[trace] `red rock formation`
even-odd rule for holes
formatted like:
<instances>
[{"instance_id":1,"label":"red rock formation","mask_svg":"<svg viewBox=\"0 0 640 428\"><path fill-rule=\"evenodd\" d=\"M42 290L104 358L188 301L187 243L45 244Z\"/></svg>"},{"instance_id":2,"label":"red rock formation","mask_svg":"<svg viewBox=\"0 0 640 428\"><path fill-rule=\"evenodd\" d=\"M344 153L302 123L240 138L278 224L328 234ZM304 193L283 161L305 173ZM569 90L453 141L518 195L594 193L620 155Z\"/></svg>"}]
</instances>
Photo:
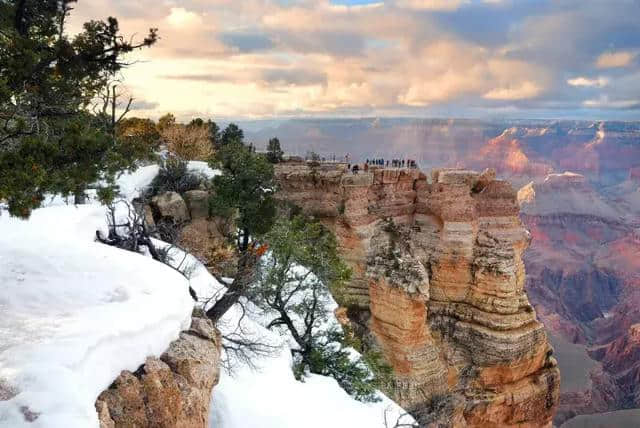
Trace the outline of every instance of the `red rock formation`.
<instances>
[{"instance_id":1,"label":"red rock formation","mask_svg":"<svg viewBox=\"0 0 640 428\"><path fill-rule=\"evenodd\" d=\"M381 350L394 369L395 381L391 392L399 403L414 414L424 426L527 427L550 426L558 397L559 373L542 325L538 321L524 291L525 276L522 255L530 240L518 217L519 210L514 189L506 182L494 179L496 174L457 170L436 171L430 180L418 170L372 169L367 173L352 176L339 166L323 165L312 167L302 164L284 164L277 168L281 197L298 204L306 213L314 215L335 231L343 254L355 272L343 305L355 331Z\"/></svg>"}]
</instances>

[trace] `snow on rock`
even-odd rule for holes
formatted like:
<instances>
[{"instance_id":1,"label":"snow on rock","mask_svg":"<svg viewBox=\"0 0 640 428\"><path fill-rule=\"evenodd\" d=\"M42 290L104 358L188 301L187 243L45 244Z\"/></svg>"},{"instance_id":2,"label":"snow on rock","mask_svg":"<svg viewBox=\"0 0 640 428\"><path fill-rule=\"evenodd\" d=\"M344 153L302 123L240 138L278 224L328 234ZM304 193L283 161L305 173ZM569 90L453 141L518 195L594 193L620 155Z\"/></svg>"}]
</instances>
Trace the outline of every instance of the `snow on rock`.
<instances>
[{"instance_id":1,"label":"snow on rock","mask_svg":"<svg viewBox=\"0 0 640 428\"><path fill-rule=\"evenodd\" d=\"M94 242L95 230L105 228L105 208L98 205L64 206L54 205L34 211L29 221L12 218L5 213L0 214L0 401L0 427L90 428L99 426L94 404L95 399L124 369L135 370L149 355L160 355L182 330L189 326L193 303L188 292L188 282L179 273L151 259ZM144 178L127 176L132 189L154 177L150 172Z\"/></svg>"}]
</instances>

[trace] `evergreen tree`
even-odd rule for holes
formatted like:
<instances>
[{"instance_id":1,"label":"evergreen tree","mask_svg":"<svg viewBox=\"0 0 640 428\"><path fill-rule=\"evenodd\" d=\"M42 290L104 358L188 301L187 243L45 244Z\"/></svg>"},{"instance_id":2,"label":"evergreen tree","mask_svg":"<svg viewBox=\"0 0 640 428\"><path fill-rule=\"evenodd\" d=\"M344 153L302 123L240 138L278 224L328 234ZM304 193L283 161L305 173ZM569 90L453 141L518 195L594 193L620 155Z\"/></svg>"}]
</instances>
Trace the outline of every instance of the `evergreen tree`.
<instances>
[{"instance_id":1,"label":"evergreen tree","mask_svg":"<svg viewBox=\"0 0 640 428\"><path fill-rule=\"evenodd\" d=\"M380 354L372 352L365 353L364 358L354 358L350 348L351 343L338 327L327 328L329 318L333 316L329 308L332 306L331 295L338 297L342 295L344 287L350 276L350 271L338 255L335 236L318 222L297 214L292 219L280 218L264 238L269 245L269 253L260 264L253 300L272 318L267 328L274 328L293 339L297 346L292 349L294 361L294 372L297 378L302 380L308 372L333 377L349 394L362 401L375 401L377 397L376 390L386 385L390 376L390 368L384 364Z\"/></svg>"},{"instance_id":2,"label":"evergreen tree","mask_svg":"<svg viewBox=\"0 0 640 428\"><path fill-rule=\"evenodd\" d=\"M243 130L233 123L231 123L223 130L220 136L220 145L223 146L232 143L244 143L244 135Z\"/></svg>"},{"instance_id":3,"label":"evergreen tree","mask_svg":"<svg viewBox=\"0 0 640 428\"><path fill-rule=\"evenodd\" d=\"M284 153L281 148L279 138L275 137L269 140L267 148L267 159L272 163L278 163L282 161Z\"/></svg>"},{"instance_id":4,"label":"evergreen tree","mask_svg":"<svg viewBox=\"0 0 640 428\"><path fill-rule=\"evenodd\" d=\"M220 137L220 129L218 125L213 121L212 120L208 120L206 124L207 124L209 132L209 139L211 144L214 149L219 145Z\"/></svg>"},{"instance_id":5,"label":"evergreen tree","mask_svg":"<svg viewBox=\"0 0 640 428\"><path fill-rule=\"evenodd\" d=\"M215 322L244 295L248 287L253 281L256 265L263 251L257 245L258 239L270 230L275 219L276 207L273 195L275 188L273 167L264 156L251 152L247 146L236 140L232 140L218 149L212 162L212 167L222 169L222 174L213 178L213 195L210 200L210 207L213 215L234 219L238 232L234 237L239 257L237 273L232 284L228 286L226 293L206 314Z\"/></svg>"},{"instance_id":6,"label":"evergreen tree","mask_svg":"<svg viewBox=\"0 0 640 428\"><path fill-rule=\"evenodd\" d=\"M12 215L27 217L33 209L39 206L47 193L53 193L82 195L87 186L94 182L101 181L113 184L115 175L119 170L134 167L135 158L149 154L141 145L123 143L117 137L115 128L123 116L116 117L115 108L117 101L116 87L109 84L113 77L124 67L123 56L135 49L151 46L157 39L156 29L151 29L144 41L134 44L120 34L118 21L111 17L106 21L91 21L85 24L82 32L71 39L65 32L65 21L75 0L0 0L0 200L6 200ZM101 96L105 106L99 114L89 114L91 103Z\"/></svg>"}]
</instances>

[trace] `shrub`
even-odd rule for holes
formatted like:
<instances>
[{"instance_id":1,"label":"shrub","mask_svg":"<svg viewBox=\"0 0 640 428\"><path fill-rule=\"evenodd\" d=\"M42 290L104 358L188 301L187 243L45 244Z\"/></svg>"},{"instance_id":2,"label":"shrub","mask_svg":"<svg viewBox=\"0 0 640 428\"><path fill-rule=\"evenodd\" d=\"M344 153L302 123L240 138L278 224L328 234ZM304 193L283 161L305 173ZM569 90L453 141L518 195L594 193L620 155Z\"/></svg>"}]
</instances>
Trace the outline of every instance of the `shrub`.
<instances>
[{"instance_id":1,"label":"shrub","mask_svg":"<svg viewBox=\"0 0 640 428\"><path fill-rule=\"evenodd\" d=\"M181 159L174 157L170 157L161 163L158 175L153 180L148 188L146 196L150 197L167 192L172 191L181 194L191 190L199 189L205 181L205 177L189 171L187 162Z\"/></svg>"}]
</instances>

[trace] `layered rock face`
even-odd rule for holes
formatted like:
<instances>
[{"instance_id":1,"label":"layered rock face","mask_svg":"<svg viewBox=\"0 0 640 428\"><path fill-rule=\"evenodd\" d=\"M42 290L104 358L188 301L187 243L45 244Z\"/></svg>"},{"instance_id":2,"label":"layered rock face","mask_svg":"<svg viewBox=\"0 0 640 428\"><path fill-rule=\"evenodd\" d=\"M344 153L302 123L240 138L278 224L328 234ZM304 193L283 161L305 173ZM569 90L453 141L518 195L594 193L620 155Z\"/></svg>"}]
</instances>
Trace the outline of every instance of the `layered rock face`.
<instances>
[{"instance_id":1,"label":"layered rock face","mask_svg":"<svg viewBox=\"0 0 640 428\"><path fill-rule=\"evenodd\" d=\"M282 164L276 168L281 197L298 205L305 213L316 216L335 232L343 255L353 269L354 276L342 304L355 332L364 338L366 344L381 350L394 370L395 380L391 392L398 403L415 415L423 426L520 427L550 426L558 398L559 372L544 330L524 292L525 271L522 256L530 238L518 218L519 210L515 192L509 183L495 179L495 174L458 170L438 170L429 178L418 170L375 169L354 176L341 165Z\"/></svg>"},{"instance_id":2,"label":"layered rock face","mask_svg":"<svg viewBox=\"0 0 640 428\"><path fill-rule=\"evenodd\" d=\"M209 411L212 388L219 380L220 346L221 342L219 334L209 319L194 316L190 329L181 333L179 337L159 359L150 357L136 372L123 371L113 384L98 397L96 405L101 428L135 427L162 428L200 428L208 427Z\"/></svg>"}]
</instances>

